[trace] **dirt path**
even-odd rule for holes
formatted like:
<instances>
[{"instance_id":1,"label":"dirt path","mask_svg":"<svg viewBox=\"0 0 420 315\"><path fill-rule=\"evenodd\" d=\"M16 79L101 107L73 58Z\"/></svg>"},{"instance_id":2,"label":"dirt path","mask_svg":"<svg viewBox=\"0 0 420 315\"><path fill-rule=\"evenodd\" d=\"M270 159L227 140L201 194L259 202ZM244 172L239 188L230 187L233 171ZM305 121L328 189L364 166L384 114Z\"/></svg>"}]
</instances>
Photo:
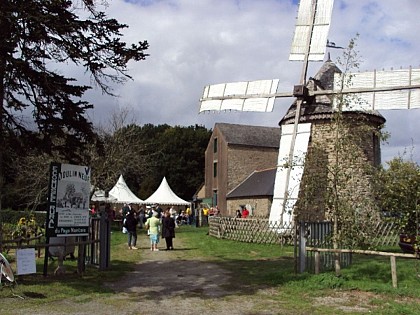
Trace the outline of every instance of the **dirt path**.
<instances>
[{"instance_id":1,"label":"dirt path","mask_svg":"<svg viewBox=\"0 0 420 315\"><path fill-rule=\"evenodd\" d=\"M172 251L161 250L157 252L150 251L147 237L140 237L140 250L134 254L142 255L142 261L135 266L135 270L130 272L119 281L107 284L108 287L119 293L116 298L128 301L130 311L124 307L124 312L120 309L118 314L169 314L232 314L257 314L249 312L252 306L248 300L236 294L241 290L234 285L230 273L214 263L210 263L199 259L185 260L185 252L195 249L185 247L177 238L175 244L176 248ZM269 312L258 312L258 314L274 314ZM159 247L165 247L162 242Z\"/></svg>"},{"instance_id":2,"label":"dirt path","mask_svg":"<svg viewBox=\"0 0 420 315\"><path fill-rule=\"evenodd\" d=\"M120 282L107 284L109 287L118 292L133 293L137 293L152 299L155 298L159 299L182 296L219 297L227 293L227 291L221 287L227 284L230 277L228 272L221 269L216 265L200 261L193 261L176 259L177 254L174 252L152 253L147 260L135 266L135 271L128 273Z\"/></svg>"},{"instance_id":3,"label":"dirt path","mask_svg":"<svg viewBox=\"0 0 420 315\"><path fill-rule=\"evenodd\" d=\"M271 289L260 289L244 291L238 284L231 273L216 262L209 262L194 256L195 248L190 248L182 242L182 238L176 238L174 243L175 249L170 251L162 250L165 246L163 241L160 245L161 250L157 252L150 251L149 238L140 232L138 239L139 250L131 250L130 254L138 256L138 263L134 266L134 270L128 272L117 281L104 284L115 292L104 299L102 294L96 298L92 298L92 294L85 296L81 295L55 303L32 305L27 307L23 299L21 305L13 310L13 315L65 315L90 315L94 314L103 315L187 315L191 314L210 315L214 314L223 315L283 314L278 308L278 300L271 299L273 293ZM3 314L0 301L0 314Z\"/></svg>"},{"instance_id":4,"label":"dirt path","mask_svg":"<svg viewBox=\"0 0 420 315\"><path fill-rule=\"evenodd\" d=\"M139 250L132 253L142 258L133 271L128 273L117 282L110 283L106 285L116 292L110 299L99 306L95 300L88 304L88 308L84 307L85 312L79 314L90 314L89 311L95 312L99 314L110 314L175 315L179 314L186 315L192 314L211 315L243 315L290 314L290 308L286 311L281 307L291 301L282 301L275 288L267 287L260 287L244 288L238 283L230 272L222 268L220 264L203 260L198 257L192 260L186 258L195 248L189 248L177 238L174 244L176 249L172 251L161 250L157 252L150 251L149 238L142 235L139 238ZM335 301L334 308L340 313L356 314L369 312L369 298L363 294L356 292L342 294L337 291L337 296L331 296L330 300ZM314 305L325 305L324 299L314 301ZM295 309L292 314L305 314ZM160 244L160 249L165 247L164 242Z\"/></svg>"}]
</instances>

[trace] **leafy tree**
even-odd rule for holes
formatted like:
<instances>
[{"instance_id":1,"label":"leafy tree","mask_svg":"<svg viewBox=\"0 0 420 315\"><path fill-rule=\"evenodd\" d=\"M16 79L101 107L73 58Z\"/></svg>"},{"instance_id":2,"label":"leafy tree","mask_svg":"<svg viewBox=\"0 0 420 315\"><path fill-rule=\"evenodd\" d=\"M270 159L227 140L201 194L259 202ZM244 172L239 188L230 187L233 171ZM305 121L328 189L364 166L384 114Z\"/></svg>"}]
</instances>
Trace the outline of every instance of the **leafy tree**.
<instances>
[{"instance_id":1,"label":"leafy tree","mask_svg":"<svg viewBox=\"0 0 420 315\"><path fill-rule=\"evenodd\" d=\"M133 124L133 120L129 120L130 112L126 108L113 112L105 125L95 127L96 136L95 140L86 145L81 156L80 163L84 165L89 165L93 168L92 172L91 183L94 187L108 191L113 187L120 174L123 174L126 180L147 174L151 170L150 161L152 157L147 147L139 136L139 127ZM53 151L48 154L41 151L36 147L27 149L24 155L14 154L14 163L10 165L10 173L15 176L9 178L9 188L8 195L14 203L6 199L4 204L11 206L30 208L35 208L46 202L49 165L53 161L57 162L68 163L68 161L61 159L59 152Z\"/></svg>"},{"instance_id":2,"label":"leafy tree","mask_svg":"<svg viewBox=\"0 0 420 315\"><path fill-rule=\"evenodd\" d=\"M121 174L129 186L137 190L140 185L140 179L152 175L156 166L154 147L147 136L143 134L142 128L134 123L134 121L128 122L129 111L125 109L120 111L113 113L106 127L98 127L97 129L99 142L91 145L88 164L93 167L93 174L91 182L95 187L108 191L113 187Z\"/></svg>"},{"instance_id":3,"label":"leafy tree","mask_svg":"<svg viewBox=\"0 0 420 315\"><path fill-rule=\"evenodd\" d=\"M204 153L210 138L211 132L204 127L198 125L185 127L178 126L172 127L166 124L155 126L148 124L142 127L139 136L142 142L148 144L148 148L153 155L151 164L152 171L148 176L140 177L139 188L139 196L144 199L150 196L158 187L165 175L173 191L183 199L190 200L197 189L204 180Z\"/></svg>"},{"instance_id":4,"label":"leafy tree","mask_svg":"<svg viewBox=\"0 0 420 315\"><path fill-rule=\"evenodd\" d=\"M205 158L204 153L211 135L210 131L203 127L196 125L195 126L183 127L177 126L167 129L164 133L160 134L158 141L160 148L160 156L158 162L159 168L156 173L159 177L159 184L164 175L167 179L175 193L185 200L190 200L198 188L204 181Z\"/></svg>"},{"instance_id":5,"label":"leafy tree","mask_svg":"<svg viewBox=\"0 0 420 315\"><path fill-rule=\"evenodd\" d=\"M420 221L420 167L417 163L410 161L406 161L401 157L397 157L387 163L388 168L382 168L379 172L378 177L377 194L379 203L382 210L395 218L402 233L414 235L418 234L418 229Z\"/></svg>"},{"instance_id":6,"label":"leafy tree","mask_svg":"<svg viewBox=\"0 0 420 315\"><path fill-rule=\"evenodd\" d=\"M329 178L326 201L328 217L332 219L334 228L333 237L334 249L342 246L351 248L356 247L366 248L371 246L371 235L373 228L379 217L378 208L374 201L374 187L373 178L377 165L370 163L363 144L371 142L375 138L382 139L380 128L369 123L367 117L362 114L356 113L349 115L343 112L344 107L361 102L356 96L339 94L337 98L337 110L334 115L332 127L334 139L332 162L328 168ZM357 37L351 40L348 47L343 54L343 58L338 60L344 72L342 87L352 86L352 76L347 73L358 68L361 63L356 48ZM336 274L340 274L339 257L335 253L335 264Z\"/></svg>"},{"instance_id":7,"label":"leafy tree","mask_svg":"<svg viewBox=\"0 0 420 315\"><path fill-rule=\"evenodd\" d=\"M96 140L86 147L81 163L92 166L92 175L91 182L93 186L108 191L112 188L121 173L131 190L142 199L149 197L156 189L165 175L174 192L182 198L190 200L197 189L204 180L204 152L207 146L211 132L203 127L195 126L184 127L164 125L155 126L148 124L141 126L136 125L134 121L129 119L130 115L128 110L123 109L112 114L104 126L98 126L94 129L97 133ZM13 162L8 170L10 174L8 185L8 198L4 204L21 208L35 208L45 203L47 194L49 164L53 161L67 163L68 161L61 159L58 152L53 151L49 154L43 152L34 147L27 149L24 155L14 154L11 158Z\"/></svg>"},{"instance_id":8,"label":"leafy tree","mask_svg":"<svg viewBox=\"0 0 420 315\"><path fill-rule=\"evenodd\" d=\"M158 125L148 124L141 126L137 126L137 133L138 141L147 147L147 153L149 156L148 172L144 173L139 176L127 174L127 181L136 188L136 191L141 199L146 199L154 192L160 183L161 180L162 168L161 158L163 154L162 151L162 146L159 139L164 132L172 127L167 124Z\"/></svg>"},{"instance_id":9,"label":"leafy tree","mask_svg":"<svg viewBox=\"0 0 420 315\"><path fill-rule=\"evenodd\" d=\"M94 138L92 125L85 116L85 111L94 106L83 99L83 95L91 86L78 84L76 79L62 74L57 70L58 64L81 66L91 77L91 81L105 93L112 94L112 83L121 83L130 78L127 72L127 63L131 60L138 61L146 58L145 50L149 47L146 41L128 46L122 39L122 30L127 26L107 17L95 0L56 0L52 1L36 0L0 1L0 121L0 195L0 210L4 186L4 163L3 148L9 144L11 138L19 138L21 147L37 147L46 152L56 151L59 155L70 161L82 151L74 150ZM32 119L23 118L30 113L32 113Z\"/></svg>"},{"instance_id":10,"label":"leafy tree","mask_svg":"<svg viewBox=\"0 0 420 315\"><path fill-rule=\"evenodd\" d=\"M324 121L313 126L311 141L305 163L305 173L302 180L300 193L296 211L299 217L306 219L305 215L312 215L317 219L327 219L333 223L332 240L334 249L341 248L370 247L373 227L379 220L379 213L374 197L374 175L378 161L373 158L375 154L375 146L373 142L378 142L382 137L381 128L369 113L345 110L348 105L361 102L356 96L339 93L335 98L336 106L329 111L328 122ZM352 85L350 72L353 68L358 68L360 62L356 49L356 39L352 39L338 64L343 72L342 87L348 87ZM336 273L340 275L339 255L335 253L335 263Z\"/></svg>"}]
</instances>

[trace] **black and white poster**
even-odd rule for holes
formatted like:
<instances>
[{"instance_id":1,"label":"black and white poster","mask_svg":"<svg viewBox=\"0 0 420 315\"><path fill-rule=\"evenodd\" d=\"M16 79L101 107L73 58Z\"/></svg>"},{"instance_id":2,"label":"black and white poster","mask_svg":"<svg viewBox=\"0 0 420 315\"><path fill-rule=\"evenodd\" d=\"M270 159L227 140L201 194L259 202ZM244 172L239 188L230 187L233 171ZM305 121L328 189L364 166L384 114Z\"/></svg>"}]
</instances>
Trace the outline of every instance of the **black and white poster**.
<instances>
[{"instance_id":1,"label":"black and white poster","mask_svg":"<svg viewBox=\"0 0 420 315\"><path fill-rule=\"evenodd\" d=\"M48 237L61 236L87 236L89 231L89 209L90 181L91 171L90 167L67 164L52 163L50 167L50 174L49 193L48 197L49 201L46 231Z\"/></svg>"}]
</instances>

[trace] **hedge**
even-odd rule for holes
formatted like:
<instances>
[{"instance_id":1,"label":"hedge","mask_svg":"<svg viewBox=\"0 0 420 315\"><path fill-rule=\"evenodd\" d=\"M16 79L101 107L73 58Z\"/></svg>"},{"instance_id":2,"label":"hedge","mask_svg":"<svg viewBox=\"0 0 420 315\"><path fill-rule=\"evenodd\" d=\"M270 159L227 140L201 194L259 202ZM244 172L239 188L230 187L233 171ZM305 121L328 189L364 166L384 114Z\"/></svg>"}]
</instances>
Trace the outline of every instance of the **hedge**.
<instances>
[{"instance_id":1,"label":"hedge","mask_svg":"<svg viewBox=\"0 0 420 315\"><path fill-rule=\"evenodd\" d=\"M7 209L3 209L1 210L0 211L0 223L3 223L18 224L20 218L25 217L28 221L33 215L35 218L35 220L39 226L43 226L45 225L46 217L46 212L34 211L20 211Z\"/></svg>"}]
</instances>

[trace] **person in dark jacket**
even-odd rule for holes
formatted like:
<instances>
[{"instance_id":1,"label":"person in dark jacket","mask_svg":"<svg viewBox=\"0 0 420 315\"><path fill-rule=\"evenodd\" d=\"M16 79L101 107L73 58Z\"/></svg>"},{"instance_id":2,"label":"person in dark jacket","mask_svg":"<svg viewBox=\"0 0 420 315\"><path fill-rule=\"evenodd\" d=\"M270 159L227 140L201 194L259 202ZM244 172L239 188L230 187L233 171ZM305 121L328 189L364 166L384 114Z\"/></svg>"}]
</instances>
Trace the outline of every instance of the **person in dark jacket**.
<instances>
[{"instance_id":1,"label":"person in dark jacket","mask_svg":"<svg viewBox=\"0 0 420 315\"><path fill-rule=\"evenodd\" d=\"M129 249L139 249L134 246L136 246L137 238L137 232L136 228L138 223L138 220L133 210L128 212L127 213L124 224L127 230L128 238L128 245Z\"/></svg>"},{"instance_id":2,"label":"person in dark jacket","mask_svg":"<svg viewBox=\"0 0 420 315\"><path fill-rule=\"evenodd\" d=\"M166 244L166 250L173 250L173 238L175 238L175 221L171 216L169 211L165 211L164 216L162 220L162 237L165 238Z\"/></svg>"}]
</instances>

